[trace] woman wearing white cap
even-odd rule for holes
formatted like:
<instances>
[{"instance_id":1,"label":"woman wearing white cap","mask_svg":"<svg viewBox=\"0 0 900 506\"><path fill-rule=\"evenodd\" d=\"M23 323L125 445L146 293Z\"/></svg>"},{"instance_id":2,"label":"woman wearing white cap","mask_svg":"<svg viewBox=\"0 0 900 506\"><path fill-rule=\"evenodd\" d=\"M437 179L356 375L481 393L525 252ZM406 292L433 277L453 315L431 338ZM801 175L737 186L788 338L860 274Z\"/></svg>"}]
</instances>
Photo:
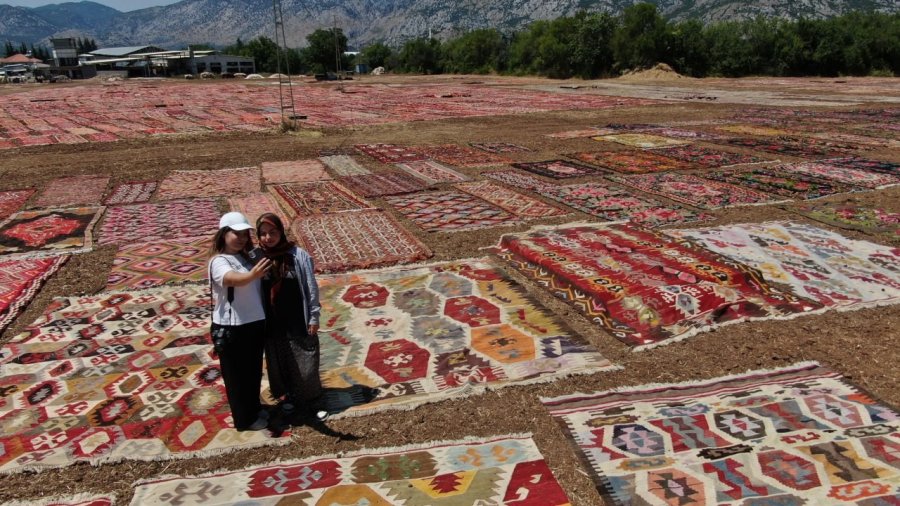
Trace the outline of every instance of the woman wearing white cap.
<instances>
[{"instance_id":1,"label":"woman wearing white cap","mask_svg":"<svg viewBox=\"0 0 900 506\"><path fill-rule=\"evenodd\" d=\"M268 414L263 408L260 401L265 328L265 314L261 296L261 279L270 265L270 261L264 258L254 265L248 255L252 245L250 234L251 226L244 215L238 212L228 212L221 217L218 231L214 237L209 266L209 272L214 304L212 319L212 338L219 360L228 400L232 413L235 429L240 430L262 430L268 426Z\"/></svg>"}]
</instances>

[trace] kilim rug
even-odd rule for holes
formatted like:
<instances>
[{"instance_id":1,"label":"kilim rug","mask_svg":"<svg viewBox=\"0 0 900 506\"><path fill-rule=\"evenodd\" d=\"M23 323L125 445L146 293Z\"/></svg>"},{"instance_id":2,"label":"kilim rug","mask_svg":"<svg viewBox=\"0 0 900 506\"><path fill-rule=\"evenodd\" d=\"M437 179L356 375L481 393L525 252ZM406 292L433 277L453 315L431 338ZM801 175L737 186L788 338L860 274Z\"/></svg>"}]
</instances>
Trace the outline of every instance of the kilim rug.
<instances>
[{"instance_id":1,"label":"kilim rug","mask_svg":"<svg viewBox=\"0 0 900 506\"><path fill-rule=\"evenodd\" d=\"M753 156L744 154L730 152L692 145L687 145L656 149L655 154L695 164L705 168L713 168L734 165L766 162L767 160Z\"/></svg>"},{"instance_id":2,"label":"kilim rug","mask_svg":"<svg viewBox=\"0 0 900 506\"><path fill-rule=\"evenodd\" d=\"M763 193L730 184L717 182L687 174L661 173L663 174L653 174L622 176L609 176L611 180L634 187L645 192L657 194L673 200L704 209L712 209L724 207L765 204L784 201L783 199L767 195Z\"/></svg>"},{"instance_id":3,"label":"kilim rug","mask_svg":"<svg viewBox=\"0 0 900 506\"><path fill-rule=\"evenodd\" d=\"M644 130L643 132L664 137L672 137L684 139L705 140L719 140L725 138L725 136L697 130L690 130L668 127L657 127Z\"/></svg>"},{"instance_id":4,"label":"kilim rug","mask_svg":"<svg viewBox=\"0 0 900 506\"><path fill-rule=\"evenodd\" d=\"M323 163L331 169L339 176L348 176L370 174L369 170L362 166L354 159L350 156L346 155L333 155L331 156L323 156L319 158Z\"/></svg>"},{"instance_id":5,"label":"kilim rug","mask_svg":"<svg viewBox=\"0 0 900 506\"><path fill-rule=\"evenodd\" d=\"M459 189L495 205L500 208L524 219L535 219L568 215L569 212L527 195L522 194L490 181L481 181L459 183L453 186Z\"/></svg>"},{"instance_id":6,"label":"kilim rug","mask_svg":"<svg viewBox=\"0 0 900 506\"><path fill-rule=\"evenodd\" d=\"M822 162L840 167L860 169L897 176L900 176L900 163L896 163L877 160L873 160L856 157L843 157L824 160Z\"/></svg>"},{"instance_id":7,"label":"kilim rug","mask_svg":"<svg viewBox=\"0 0 900 506\"><path fill-rule=\"evenodd\" d=\"M567 155L583 162L624 173L638 173L661 172L676 170L687 170L699 168L690 163L659 155L654 152L632 151L601 151L597 152L580 152Z\"/></svg>"},{"instance_id":8,"label":"kilim rug","mask_svg":"<svg viewBox=\"0 0 900 506\"><path fill-rule=\"evenodd\" d=\"M860 191L860 188L846 184L794 172L788 167L783 165L770 167L756 167L748 170L738 169L726 169L703 173L704 178L732 184L746 188L750 188L773 195L794 199L805 200L819 198L840 193Z\"/></svg>"},{"instance_id":9,"label":"kilim rug","mask_svg":"<svg viewBox=\"0 0 900 506\"><path fill-rule=\"evenodd\" d=\"M849 203L831 202L803 203L792 209L814 220L842 228L857 230L874 235L884 234L900 238L900 213L892 213L883 209L866 207Z\"/></svg>"},{"instance_id":10,"label":"kilim rug","mask_svg":"<svg viewBox=\"0 0 900 506\"><path fill-rule=\"evenodd\" d=\"M468 177L446 166L432 160L422 160L396 164L397 167L413 176L425 180L429 185L444 182L454 182L469 181Z\"/></svg>"},{"instance_id":11,"label":"kilim rug","mask_svg":"<svg viewBox=\"0 0 900 506\"><path fill-rule=\"evenodd\" d=\"M291 226L300 245L312 255L317 272L340 272L352 269L391 265L427 259L432 256L432 252L388 214L379 210L369 210L355 212L320 214L297 219Z\"/></svg>"},{"instance_id":12,"label":"kilim rug","mask_svg":"<svg viewBox=\"0 0 900 506\"><path fill-rule=\"evenodd\" d=\"M243 168L212 170L176 170L169 174L161 183L156 197L160 200L216 196L228 196L260 192L260 168L250 167Z\"/></svg>"},{"instance_id":13,"label":"kilim rug","mask_svg":"<svg viewBox=\"0 0 900 506\"><path fill-rule=\"evenodd\" d=\"M49 209L22 211L13 215L0 225L0 254L24 253L34 256L46 254L86 252L92 249L93 227L103 212L104 207L81 207L66 209Z\"/></svg>"},{"instance_id":14,"label":"kilim rug","mask_svg":"<svg viewBox=\"0 0 900 506\"><path fill-rule=\"evenodd\" d=\"M208 235L204 237L175 240L160 240L148 243L127 244L120 246L112 264L112 268L107 280L107 289L114 290L142 289L167 284L178 284L186 282L203 282L206 278L206 269L212 237Z\"/></svg>"},{"instance_id":15,"label":"kilim rug","mask_svg":"<svg viewBox=\"0 0 900 506\"><path fill-rule=\"evenodd\" d=\"M0 220L3 220L7 218L12 214L20 210L24 204L35 191L34 189L25 189L21 190L0 191Z\"/></svg>"},{"instance_id":16,"label":"kilim rug","mask_svg":"<svg viewBox=\"0 0 900 506\"><path fill-rule=\"evenodd\" d=\"M391 144L364 144L353 146L359 151L370 156L375 159L384 163L406 163L412 161L424 160L426 157L417 151L409 147Z\"/></svg>"},{"instance_id":17,"label":"kilim rug","mask_svg":"<svg viewBox=\"0 0 900 506\"><path fill-rule=\"evenodd\" d=\"M595 140L613 142L633 147L644 148L654 148L667 147L687 144L689 141L681 139L674 139L655 135L639 133L624 133L594 137Z\"/></svg>"},{"instance_id":18,"label":"kilim rug","mask_svg":"<svg viewBox=\"0 0 900 506\"><path fill-rule=\"evenodd\" d=\"M786 130L754 125L721 125L714 128L717 130L732 134L740 134L767 137L776 136L783 136L790 133Z\"/></svg>"},{"instance_id":19,"label":"kilim rug","mask_svg":"<svg viewBox=\"0 0 900 506\"><path fill-rule=\"evenodd\" d=\"M900 142L889 139L883 139L872 137L844 133L830 132L812 132L806 134L807 136L834 142L859 145L861 149L865 147L883 147L896 149L900 147Z\"/></svg>"},{"instance_id":20,"label":"kilim rug","mask_svg":"<svg viewBox=\"0 0 900 506\"><path fill-rule=\"evenodd\" d=\"M751 223L702 229L665 231L671 236L696 241L711 250L761 271L767 280L790 286L794 293L817 301L826 307L844 310L900 303L900 250L878 244L846 238L836 233L806 224L786 222L768 222L756 224Z\"/></svg>"},{"instance_id":21,"label":"kilim rug","mask_svg":"<svg viewBox=\"0 0 900 506\"><path fill-rule=\"evenodd\" d=\"M155 181L136 181L119 184L104 201L104 205L127 204L145 202L150 199L159 184Z\"/></svg>"},{"instance_id":22,"label":"kilim rug","mask_svg":"<svg viewBox=\"0 0 900 506\"><path fill-rule=\"evenodd\" d=\"M616 368L595 349L572 334L560 319L529 296L523 287L508 277L488 259L466 259L455 262L323 276L318 277L323 318L320 332L322 381L327 389L343 389L356 385L379 388L380 394L372 403L350 408L347 414L363 414L391 407L408 408L424 403L472 394L509 385L550 381L573 374L597 372ZM340 402L339 398L329 398L328 402Z\"/></svg>"},{"instance_id":23,"label":"kilim rug","mask_svg":"<svg viewBox=\"0 0 900 506\"><path fill-rule=\"evenodd\" d=\"M463 193L451 191L427 192L401 196L389 196L384 199L408 219L429 232L447 232L487 228L495 226L516 225L522 222L520 218L494 205L479 198Z\"/></svg>"},{"instance_id":24,"label":"kilim rug","mask_svg":"<svg viewBox=\"0 0 900 506\"><path fill-rule=\"evenodd\" d=\"M586 165L560 159L536 162L518 163L510 164L514 167L518 168L540 175L556 179L576 177L587 175L593 175L597 174L597 169Z\"/></svg>"},{"instance_id":25,"label":"kilim rug","mask_svg":"<svg viewBox=\"0 0 900 506\"><path fill-rule=\"evenodd\" d=\"M677 205L665 205L655 200L635 196L623 190L615 190L596 183L585 183L585 184L550 187L537 190L540 194L569 206L607 221L631 221L652 227L668 224L709 220L710 216L704 213L699 214Z\"/></svg>"},{"instance_id":26,"label":"kilim rug","mask_svg":"<svg viewBox=\"0 0 900 506\"><path fill-rule=\"evenodd\" d=\"M569 501L530 436L526 434L460 441L434 442L397 448L370 449L350 455L314 457L234 471L219 471L201 476L185 478L171 477L150 479L136 484L132 505L233 504L294 504L387 506L391 504L416 505L456 504L463 505L513 504L527 506L569 506Z\"/></svg>"},{"instance_id":27,"label":"kilim rug","mask_svg":"<svg viewBox=\"0 0 900 506\"><path fill-rule=\"evenodd\" d=\"M559 297L572 303L589 318L623 342L640 350L683 339L719 326L746 320L792 318L797 314L821 308L817 303L804 300L769 285L759 271L684 241L678 241L660 233L628 224L614 224L605 226L573 226L504 235L494 252L521 273Z\"/></svg>"},{"instance_id":28,"label":"kilim rug","mask_svg":"<svg viewBox=\"0 0 900 506\"><path fill-rule=\"evenodd\" d=\"M320 214L373 208L370 204L338 183L330 181L307 183L292 183L273 185L268 187L288 215L293 216L305 216Z\"/></svg>"},{"instance_id":29,"label":"kilim rug","mask_svg":"<svg viewBox=\"0 0 900 506\"><path fill-rule=\"evenodd\" d=\"M180 239L208 234L211 236L218 228L220 213L215 199L206 198L169 201L160 203L149 203L115 206L109 207L99 233L99 244L107 244L144 243L154 241Z\"/></svg>"},{"instance_id":30,"label":"kilim rug","mask_svg":"<svg viewBox=\"0 0 900 506\"><path fill-rule=\"evenodd\" d=\"M777 154L781 154L801 158L820 158L839 157L847 154L850 148L843 145L833 145L823 140L773 137L766 139L734 138L720 141L728 145Z\"/></svg>"},{"instance_id":31,"label":"kilim rug","mask_svg":"<svg viewBox=\"0 0 900 506\"><path fill-rule=\"evenodd\" d=\"M452 144L447 144L443 145L434 145L416 146L414 149L427 158L434 159L453 166L462 167L480 167L506 164L511 161L509 158L499 155Z\"/></svg>"},{"instance_id":32,"label":"kilim rug","mask_svg":"<svg viewBox=\"0 0 900 506\"><path fill-rule=\"evenodd\" d=\"M548 186L555 186L553 182L546 181L526 173L513 169L511 170L502 170L482 172L481 175L501 182L514 187L530 190L534 190Z\"/></svg>"},{"instance_id":33,"label":"kilim rug","mask_svg":"<svg viewBox=\"0 0 900 506\"><path fill-rule=\"evenodd\" d=\"M31 208L68 207L75 205L99 205L109 181L109 176L97 176L86 175L61 178L51 181L43 192L32 202Z\"/></svg>"},{"instance_id":34,"label":"kilim rug","mask_svg":"<svg viewBox=\"0 0 900 506\"><path fill-rule=\"evenodd\" d=\"M492 153L499 154L525 152L533 151L531 149L518 145L505 142L484 142L482 143L470 143L469 145L475 148Z\"/></svg>"},{"instance_id":35,"label":"kilim rug","mask_svg":"<svg viewBox=\"0 0 900 506\"><path fill-rule=\"evenodd\" d=\"M607 504L621 506L640 505L816 505L837 504L888 505L897 503L899 473L897 455L898 413L844 380L841 375L816 363L800 363L785 368L757 371L693 382L626 387L610 391L541 399L566 433Z\"/></svg>"},{"instance_id":36,"label":"kilim rug","mask_svg":"<svg viewBox=\"0 0 900 506\"><path fill-rule=\"evenodd\" d=\"M377 197L387 195L394 195L425 190L427 186L421 179L402 172L383 172L363 175L342 177L339 181L352 191L364 197Z\"/></svg>"},{"instance_id":37,"label":"kilim rug","mask_svg":"<svg viewBox=\"0 0 900 506\"><path fill-rule=\"evenodd\" d=\"M874 189L900 184L900 174L896 175L833 165L828 162L803 162L805 163L786 164L781 167L785 170L805 174L809 176L855 186Z\"/></svg>"},{"instance_id":38,"label":"kilim rug","mask_svg":"<svg viewBox=\"0 0 900 506\"><path fill-rule=\"evenodd\" d=\"M96 295L56 298L37 321L0 349L3 371L0 387L4 393L0 405L0 473L44 470L83 462L96 464L126 460L158 460L204 456L256 446L288 443L290 438L274 438L266 431L235 432L218 365L209 342L210 297L207 283L155 288L137 292L107 292Z\"/></svg>"},{"instance_id":39,"label":"kilim rug","mask_svg":"<svg viewBox=\"0 0 900 506\"><path fill-rule=\"evenodd\" d=\"M21 500L16 500L4 503L5 506L114 506L116 498L115 494L97 495L93 495L89 493L84 493L71 496L60 496L48 498Z\"/></svg>"},{"instance_id":40,"label":"kilim rug","mask_svg":"<svg viewBox=\"0 0 900 506\"><path fill-rule=\"evenodd\" d=\"M255 226L257 218L264 213L273 213L279 216L285 225L289 224L290 222L282 211L275 198L270 193L257 193L234 197L228 199L229 206L232 211L238 211L246 216L251 225Z\"/></svg>"},{"instance_id":41,"label":"kilim rug","mask_svg":"<svg viewBox=\"0 0 900 506\"><path fill-rule=\"evenodd\" d=\"M543 136L556 139L567 139L584 138L605 135L615 133L616 130L605 128L587 128L589 129L574 130L550 133Z\"/></svg>"},{"instance_id":42,"label":"kilim rug","mask_svg":"<svg viewBox=\"0 0 900 506\"><path fill-rule=\"evenodd\" d=\"M260 164L261 171L263 179L266 184L270 184L296 182L309 182L332 179L330 175L326 172L326 168L320 160L312 159L308 160L283 161L275 162L264 162ZM256 192L259 185L254 185L252 191Z\"/></svg>"},{"instance_id":43,"label":"kilim rug","mask_svg":"<svg viewBox=\"0 0 900 506\"><path fill-rule=\"evenodd\" d=\"M30 302L38 292L45 281L55 274L68 259L69 255L59 255L54 257L40 258L20 258L14 259L7 257L0 260L0 333L7 327Z\"/></svg>"}]
</instances>

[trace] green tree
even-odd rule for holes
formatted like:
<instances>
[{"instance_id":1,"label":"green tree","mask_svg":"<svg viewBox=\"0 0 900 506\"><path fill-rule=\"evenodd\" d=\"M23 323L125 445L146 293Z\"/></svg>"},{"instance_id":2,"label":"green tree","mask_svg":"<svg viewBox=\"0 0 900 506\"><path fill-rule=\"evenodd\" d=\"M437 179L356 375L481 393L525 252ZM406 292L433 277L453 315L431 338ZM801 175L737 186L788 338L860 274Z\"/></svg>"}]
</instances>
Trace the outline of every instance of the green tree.
<instances>
[{"instance_id":1,"label":"green tree","mask_svg":"<svg viewBox=\"0 0 900 506\"><path fill-rule=\"evenodd\" d=\"M655 5L647 3L640 3L628 7L623 11L621 25L613 37L612 44L613 54L620 69L644 68L665 60L667 52L667 23L658 12Z\"/></svg>"},{"instance_id":2,"label":"green tree","mask_svg":"<svg viewBox=\"0 0 900 506\"><path fill-rule=\"evenodd\" d=\"M571 51L572 69L575 74L587 79L594 78L611 74L614 62L612 47L612 40L618 26L618 20L609 13L600 13L588 14L584 12L578 12L575 17L577 27L571 42Z\"/></svg>"},{"instance_id":3,"label":"green tree","mask_svg":"<svg viewBox=\"0 0 900 506\"><path fill-rule=\"evenodd\" d=\"M349 65L349 59L343 55L347 48L347 38L339 27L332 29L318 29L306 37L307 45L302 51L303 59L314 72L321 73L329 70L336 71L337 55L340 55L341 69L347 69Z\"/></svg>"},{"instance_id":4,"label":"green tree","mask_svg":"<svg viewBox=\"0 0 900 506\"><path fill-rule=\"evenodd\" d=\"M446 42L443 46L443 66L445 71L456 73L478 73L482 74L501 71L505 68L508 45L502 34L497 29L478 29Z\"/></svg>"},{"instance_id":5,"label":"green tree","mask_svg":"<svg viewBox=\"0 0 900 506\"><path fill-rule=\"evenodd\" d=\"M406 72L429 74L435 74L443 72L440 62L441 58L441 43L437 39L417 38L407 41L402 47L398 56L398 62L400 69Z\"/></svg>"},{"instance_id":6,"label":"green tree","mask_svg":"<svg viewBox=\"0 0 900 506\"><path fill-rule=\"evenodd\" d=\"M696 19L691 19L671 26L669 31L670 51L668 61L678 73L695 77L702 77L707 75L710 65L710 57L709 48L705 39L703 23Z\"/></svg>"},{"instance_id":7,"label":"green tree","mask_svg":"<svg viewBox=\"0 0 900 506\"><path fill-rule=\"evenodd\" d=\"M15 49L11 41L7 40L5 43L4 48L4 57L8 57L13 55L15 53Z\"/></svg>"},{"instance_id":8,"label":"green tree","mask_svg":"<svg viewBox=\"0 0 900 506\"><path fill-rule=\"evenodd\" d=\"M393 50L382 42L376 42L362 49L361 54L362 58L360 62L368 64L371 69L378 67L388 67L388 62L393 54Z\"/></svg>"}]
</instances>

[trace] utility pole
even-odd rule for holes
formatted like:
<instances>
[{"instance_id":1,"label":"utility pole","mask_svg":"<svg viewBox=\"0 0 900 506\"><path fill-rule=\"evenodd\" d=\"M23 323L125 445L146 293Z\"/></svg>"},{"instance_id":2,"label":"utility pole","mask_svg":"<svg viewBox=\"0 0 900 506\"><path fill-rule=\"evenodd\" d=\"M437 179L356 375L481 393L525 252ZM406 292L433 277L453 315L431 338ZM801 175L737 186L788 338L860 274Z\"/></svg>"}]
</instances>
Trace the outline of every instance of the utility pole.
<instances>
[{"instance_id":1,"label":"utility pole","mask_svg":"<svg viewBox=\"0 0 900 506\"><path fill-rule=\"evenodd\" d=\"M336 15L333 15L333 31L335 46L336 72L339 82L339 87L340 91L344 92L343 85L341 63L341 54L337 28Z\"/></svg>"},{"instance_id":2,"label":"utility pole","mask_svg":"<svg viewBox=\"0 0 900 506\"><path fill-rule=\"evenodd\" d=\"M287 44L284 26L282 5L281 0L273 0L273 7L275 27L275 41L277 46L276 61L276 69L279 75L279 96L281 113L282 125L295 125L295 121L299 119L305 119L305 116L298 116L295 110L292 83L290 75L289 60L287 56Z\"/></svg>"}]
</instances>

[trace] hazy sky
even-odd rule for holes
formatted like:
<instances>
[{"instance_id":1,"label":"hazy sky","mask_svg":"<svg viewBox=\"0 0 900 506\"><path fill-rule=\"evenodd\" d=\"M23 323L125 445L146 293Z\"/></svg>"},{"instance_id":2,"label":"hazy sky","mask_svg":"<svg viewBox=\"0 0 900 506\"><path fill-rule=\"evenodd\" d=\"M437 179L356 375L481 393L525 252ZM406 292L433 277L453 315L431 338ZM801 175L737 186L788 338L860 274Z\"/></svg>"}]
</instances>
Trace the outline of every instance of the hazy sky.
<instances>
[{"instance_id":1,"label":"hazy sky","mask_svg":"<svg viewBox=\"0 0 900 506\"><path fill-rule=\"evenodd\" d=\"M166 5L174 3L180 0L91 0L93 1L116 9L125 12L153 6ZM51 4L63 3L63 1L31 0L0 0L0 5L4 4L8 5L30 7L36 7Z\"/></svg>"}]
</instances>

